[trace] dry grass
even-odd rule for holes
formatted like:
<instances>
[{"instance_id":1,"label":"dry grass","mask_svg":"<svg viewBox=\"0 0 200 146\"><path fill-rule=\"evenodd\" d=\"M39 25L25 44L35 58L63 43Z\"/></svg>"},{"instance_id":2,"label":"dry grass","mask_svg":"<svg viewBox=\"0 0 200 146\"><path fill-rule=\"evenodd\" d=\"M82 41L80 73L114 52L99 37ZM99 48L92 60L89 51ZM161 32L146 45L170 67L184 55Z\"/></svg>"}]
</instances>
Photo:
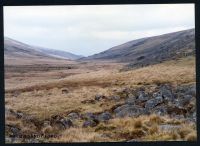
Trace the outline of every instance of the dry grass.
<instances>
[{"instance_id":1,"label":"dry grass","mask_svg":"<svg viewBox=\"0 0 200 146\"><path fill-rule=\"evenodd\" d=\"M67 133L68 136L60 139L57 141L76 141L80 138L81 142L82 141L82 137L86 136L88 133L89 137L85 139L87 142L96 141L101 140L99 141L103 141L106 139L102 140L100 135L106 135L106 137L102 137L107 139L105 140L108 141L125 141L134 139L140 141L166 141L175 140L187 141L191 140L192 141L196 140L197 136L196 131L195 124L181 123L177 126L181 126L178 130L172 129L168 129L168 131L164 131L159 127L162 125L168 125L168 122L175 120L165 116L167 117L160 117L155 115L152 115L148 116L132 117L120 118L116 118L111 120L107 123L100 123L97 127L93 128L79 129L81 128L73 128L73 130L77 131L81 131L77 133L75 132L76 136L74 136L74 133L70 131L72 130L67 130L63 133ZM158 122L158 120L153 120L152 122L152 119L158 119L162 121L163 122ZM184 132L187 131L187 133ZM191 130L186 130L189 129Z\"/></svg>"},{"instance_id":2,"label":"dry grass","mask_svg":"<svg viewBox=\"0 0 200 146\"><path fill-rule=\"evenodd\" d=\"M23 73L20 77L20 73L8 73L9 77L6 81L6 96L5 101L7 107L34 116L40 120L48 119L53 115L58 115L68 113L71 111L77 111L81 113L91 112L96 113L111 109L117 103L114 101L100 101L93 104L83 104L82 101L94 99L96 94L100 94L108 96L113 95L113 90L120 89L123 87L139 87L147 85L151 85L165 83L170 83L175 85L195 82L195 63L194 58L186 58L175 61L170 61L160 64L125 72L119 72L121 65L113 64L112 63L94 64L87 63L87 65L81 64L78 69L61 71L63 73L56 73L55 71L45 72L37 72ZM194 125L183 125L182 121L171 119L168 117L161 117L154 115L149 116L141 116L137 118L122 118L124 119L117 118L110 120L107 124L101 123L97 127L92 129L88 128L85 129L79 128L71 128L63 132L61 136L50 140L53 142L82 142L105 141L120 141L133 139L146 140L192 140L196 139L196 130ZM170 124L179 125L182 127L178 132L170 131L168 132L160 131L159 124ZM41 131L44 133L55 132L51 127L47 127ZM70 92L66 94L61 93L63 88L67 88ZM28 131L26 124L24 131ZM25 125L25 122L21 125L18 121L19 126ZM77 123L79 127L81 127L81 123ZM109 135L110 136L101 136L104 134ZM15 74L15 78L11 76ZM120 100L117 104L121 104ZM8 119L8 123L12 121Z\"/></svg>"},{"instance_id":3,"label":"dry grass","mask_svg":"<svg viewBox=\"0 0 200 146\"><path fill-rule=\"evenodd\" d=\"M111 95L113 89L120 89L122 85L134 86L136 87L141 85L137 85L142 81L142 85L163 83L168 82L176 84L189 83L195 81L195 73L194 58L190 58L186 59L183 59L176 62L168 62L139 69L131 71L118 73L117 70L104 70L94 71L89 73L85 73L73 75L59 80L46 82L45 84L41 83L34 85L24 85L13 83L17 87L7 90L6 91L6 101L7 105L15 109L35 116L41 118L47 118L55 114L66 112L72 110L78 110L83 112L91 112L89 111L98 112L103 111L112 107L115 103L109 102L102 104L99 102L95 104L81 104L81 101L88 99L94 99L96 94ZM62 94L61 92L62 88L68 88L70 92L67 94ZM18 92L20 93L17 97L13 97L14 92Z\"/></svg>"},{"instance_id":4,"label":"dry grass","mask_svg":"<svg viewBox=\"0 0 200 146\"><path fill-rule=\"evenodd\" d=\"M95 132L88 131L84 129L80 128L71 128L67 130L63 132L62 132L61 136L57 138L50 139L50 142L60 142L58 143L63 142L95 142L102 141L100 142L107 141L108 141L108 139L101 137L101 135Z\"/></svg>"}]
</instances>

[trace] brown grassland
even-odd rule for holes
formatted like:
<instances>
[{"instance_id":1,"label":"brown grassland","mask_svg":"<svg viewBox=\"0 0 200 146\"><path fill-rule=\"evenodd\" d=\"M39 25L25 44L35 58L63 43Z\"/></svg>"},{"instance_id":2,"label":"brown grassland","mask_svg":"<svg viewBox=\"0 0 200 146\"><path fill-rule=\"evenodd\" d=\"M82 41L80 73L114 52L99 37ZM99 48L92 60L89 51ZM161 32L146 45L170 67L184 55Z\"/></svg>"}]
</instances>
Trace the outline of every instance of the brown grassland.
<instances>
[{"instance_id":1,"label":"brown grassland","mask_svg":"<svg viewBox=\"0 0 200 146\"><path fill-rule=\"evenodd\" d=\"M31 115L39 121L43 121L50 118L55 115L64 115L72 111L76 111L82 114L89 112L96 113L100 113L104 111L112 109L116 104L120 105L123 101L123 99L117 101L100 101L93 104L83 104L83 100L93 100L96 94L101 94L108 96L114 95L116 91L126 87L131 88L145 87L152 91L158 84L168 83L175 87L179 85L188 84L194 84L196 80L195 69L195 57L188 57L161 63L128 71L118 71L126 64L102 61L94 62L78 62L68 61L65 65L63 62L59 64L31 64L15 65L15 69L12 65L5 65L5 99L6 107L15 111L19 111L28 115ZM180 120L174 119L168 116L158 116L153 114L149 116L143 115L136 117L115 118L99 124L95 127L82 128L82 120L77 120L75 123L76 127L72 127L68 129L60 131L57 131L51 127L46 129L42 129L44 133L56 133L60 134L60 137L44 139L45 142L87 142L110 141L127 141L133 139L144 141L153 141L158 140L162 141L171 140L187 140L191 141L196 140L197 135L196 130L196 124ZM22 129L26 133L30 133L35 127L20 120L13 117L6 117L6 124L13 124L23 128ZM180 126L179 130L163 130L162 125L170 124L169 123L175 127ZM67 89L70 92L66 94L61 93L63 89Z\"/></svg>"}]
</instances>

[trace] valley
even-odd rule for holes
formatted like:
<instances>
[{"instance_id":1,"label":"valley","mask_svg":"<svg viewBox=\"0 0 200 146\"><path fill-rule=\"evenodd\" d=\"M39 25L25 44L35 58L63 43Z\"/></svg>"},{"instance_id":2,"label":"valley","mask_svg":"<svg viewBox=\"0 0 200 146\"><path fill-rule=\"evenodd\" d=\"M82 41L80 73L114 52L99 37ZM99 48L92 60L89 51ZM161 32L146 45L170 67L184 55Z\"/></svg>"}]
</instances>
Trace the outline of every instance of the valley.
<instances>
[{"instance_id":1,"label":"valley","mask_svg":"<svg viewBox=\"0 0 200 146\"><path fill-rule=\"evenodd\" d=\"M38 143L61 142L124 142L147 141L195 141L197 137L196 122L196 82L195 59L194 29L165 35L142 39L120 45L95 55L87 57L82 57L73 59L47 55L44 51L41 55L38 50L33 49L30 54L30 48L23 44L15 46L13 42L9 42L9 46L4 54L5 60L5 113L6 143ZM22 54L16 47L25 49L29 51L26 55Z\"/></svg>"}]
</instances>

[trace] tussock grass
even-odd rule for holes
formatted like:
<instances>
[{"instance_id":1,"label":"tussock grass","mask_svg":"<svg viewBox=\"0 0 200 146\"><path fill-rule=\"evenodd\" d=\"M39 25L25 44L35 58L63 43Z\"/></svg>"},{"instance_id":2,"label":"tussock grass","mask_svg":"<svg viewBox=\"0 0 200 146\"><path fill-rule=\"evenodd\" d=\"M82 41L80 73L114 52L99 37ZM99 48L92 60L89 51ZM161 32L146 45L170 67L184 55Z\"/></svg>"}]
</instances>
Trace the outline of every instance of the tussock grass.
<instances>
[{"instance_id":1,"label":"tussock grass","mask_svg":"<svg viewBox=\"0 0 200 146\"><path fill-rule=\"evenodd\" d=\"M174 61L170 61L159 64L124 72L118 72L119 66L108 65L105 70L102 65L98 65L93 69L94 65L88 65L86 70L82 66L77 70L71 71L72 75L63 77L59 79L51 77L56 77L56 73L48 73L35 81L38 74L34 76L34 72L23 79L25 80L20 80L24 76L20 77L17 73L17 77L11 78L11 74L6 81L6 99L5 97L6 106L16 111L18 110L26 114L31 115L40 120L48 119L54 115L60 115L69 113L72 111L77 111L81 114L88 112L97 113L108 110L108 111L117 104L119 105L123 102L121 100L117 102L112 100L100 101L93 103L89 103L83 104L82 101L87 100L93 100L96 94L101 94L107 96L115 95L115 90L122 89L122 87L130 87L134 88L141 87L148 85L156 85L164 83L169 83L174 85L183 84L187 84L195 82L195 59L190 57ZM82 125L82 121L77 123L78 128L71 128L64 131L60 137L49 139L53 142L83 142L106 141L121 141L135 139L147 141L158 140L196 140L196 132L195 125L191 125L179 120L175 120L168 117L162 117L154 115L148 116L141 116L134 118L129 117L123 118L115 118L108 121L108 123L101 123L95 128L80 128ZM25 123L18 121L12 122L13 117L7 117L6 123L14 124L18 124L18 126L23 127L25 132L30 132L31 127ZM182 126L178 131L161 131L159 126L163 124L169 124ZM41 130L44 134L51 133L56 133L57 131L51 127L46 127ZM68 88L69 93L62 93L62 88ZM17 93L16 97L12 96ZM42 81L43 77L46 79Z\"/></svg>"},{"instance_id":2,"label":"tussock grass","mask_svg":"<svg viewBox=\"0 0 200 146\"><path fill-rule=\"evenodd\" d=\"M51 139L50 142L60 142L58 143L63 142L92 142L100 141L104 141L108 140L100 136L101 135L95 132L87 131L81 128L71 128L66 130L61 134L61 136L60 137Z\"/></svg>"}]
</instances>

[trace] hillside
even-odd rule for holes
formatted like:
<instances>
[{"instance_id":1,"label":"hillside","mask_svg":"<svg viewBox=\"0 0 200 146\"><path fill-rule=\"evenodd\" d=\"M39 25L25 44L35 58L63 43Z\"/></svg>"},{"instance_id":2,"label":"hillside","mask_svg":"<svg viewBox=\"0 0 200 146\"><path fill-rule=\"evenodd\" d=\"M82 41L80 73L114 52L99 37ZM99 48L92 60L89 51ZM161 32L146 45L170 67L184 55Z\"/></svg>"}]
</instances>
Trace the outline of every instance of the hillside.
<instances>
[{"instance_id":1,"label":"hillside","mask_svg":"<svg viewBox=\"0 0 200 146\"><path fill-rule=\"evenodd\" d=\"M150 64L154 64L159 63L163 61L169 60L195 54L195 30L193 29L188 29L190 30L186 30L167 34L135 40L116 46L105 51L82 59L83 60L115 60L119 62L129 62L129 67L137 67L146 66Z\"/></svg>"},{"instance_id":2,"label":"hillside","mask_svg":"<svg viewBox=\"0 0 200 146\"><path fill-rule=\"evenodd\" d=\"M51 49L41 48L37 48L36 50L46 54L53 57L67 59L74 60L84 57L80 55L76 55L69 52L59 50Z\"/></svg>"},{"instance_id":3,"label":"hillside","mask_svg":"<svg viewBox=\"0 0 200 146\"><path fill-rule=\"evenodd\" d=\"M4 54L6 59L13 58L20 58L18 59L25 58L33 58L37 59L41 58L52 59L65 59L74 60L79 58L82 57L65 51L62 51L50 49L40 47L32 46L28 45L18 41L5 37L4 46Z\"/></svg>"}]
</instances>

